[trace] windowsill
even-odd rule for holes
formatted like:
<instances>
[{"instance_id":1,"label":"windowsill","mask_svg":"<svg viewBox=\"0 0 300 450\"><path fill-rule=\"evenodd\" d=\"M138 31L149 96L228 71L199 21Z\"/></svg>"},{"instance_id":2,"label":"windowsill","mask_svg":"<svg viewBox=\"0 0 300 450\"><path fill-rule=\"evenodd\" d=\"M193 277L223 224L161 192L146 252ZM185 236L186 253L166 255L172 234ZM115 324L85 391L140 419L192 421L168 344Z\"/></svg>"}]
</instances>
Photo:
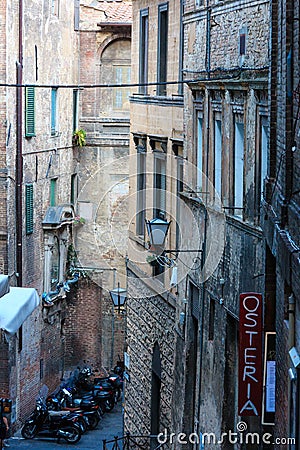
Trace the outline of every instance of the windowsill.
<instances>
[{"instance_id":1,"label":"windowsill","mask_svg":"<svg viewBox=\"0 0 300 450\"><path fill-rule=\"evenodd\" d=\"M138 94L133 94L130 98L130 103L140 103L153 104L165 106L183 106L183 95L163 96L152 95L146 94L140 94L136 93Z\"/></svg>"},{"instance_id":2,"label":"windowsill","mask_svg":"<svg viewBox=\"0 0 300 450\"><path fill-rule=\"evenodd\" d=\"M129 232L129 238L144 248L146 248L146 246L145 237L143 236L136 235L136 234L130 231Z\"/></svg>"},{"instance_id":3,"label":"windowsill","mask_svg":"<svg viewBox=\"0 0 300 450\"><path fill-rule=\"evenodd\" d=\"M61 136L60 135L60 134L57 130L55 133L51 133L50 137L53 138Z\"/></svg>"}]
</instances>

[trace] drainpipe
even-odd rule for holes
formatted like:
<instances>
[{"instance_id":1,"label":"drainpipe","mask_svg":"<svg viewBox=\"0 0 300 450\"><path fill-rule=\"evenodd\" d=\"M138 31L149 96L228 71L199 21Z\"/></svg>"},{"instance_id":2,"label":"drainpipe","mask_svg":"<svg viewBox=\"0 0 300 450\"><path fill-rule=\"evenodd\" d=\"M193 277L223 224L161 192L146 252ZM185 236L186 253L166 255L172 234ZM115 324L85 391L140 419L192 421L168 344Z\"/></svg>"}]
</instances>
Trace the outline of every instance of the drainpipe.
<instances>
[{"instance_id":1,"label":"drainpipe","mask_svg":"<svg viewBox=\"0 0 300 450\"><path fill-rule=\"evenodd\" d=\"M23 281L22 245L22 204L23 194L22 190L23 174L22 140L22 132L23 134L22 125L22 87L21 87L23 79L23 41L22 37L23 33L23 4L22 0L19 0L19 52L16 70L17 70L16 76L17 80L16 97L16 173L15 177L16 181L15 199L16 213L16 259L17 285L22 287Z\"/></svg>"}]
</instances>

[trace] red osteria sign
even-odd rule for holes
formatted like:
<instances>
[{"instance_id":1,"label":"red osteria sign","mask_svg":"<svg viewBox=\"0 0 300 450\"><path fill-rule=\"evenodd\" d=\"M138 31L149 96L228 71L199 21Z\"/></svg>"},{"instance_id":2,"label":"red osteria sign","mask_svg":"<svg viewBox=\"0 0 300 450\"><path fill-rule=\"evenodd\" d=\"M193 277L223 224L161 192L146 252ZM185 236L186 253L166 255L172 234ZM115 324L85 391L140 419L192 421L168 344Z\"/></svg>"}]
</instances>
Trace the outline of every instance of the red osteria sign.
<instances>
[{"instance_id":1,"label":"red osteria sign","mask_svg":"<svg viewBox=\"0 0 300 450\"><path fill-rule=\"evenodd\" d=\"M238 391L239 395L238 406L238 412L240 416L261 416L262 394L263 379L262 370L262 295L257 293L244 293L240 295L240 310L239 333L239 386Z\"/></svg>"}]
</instances>

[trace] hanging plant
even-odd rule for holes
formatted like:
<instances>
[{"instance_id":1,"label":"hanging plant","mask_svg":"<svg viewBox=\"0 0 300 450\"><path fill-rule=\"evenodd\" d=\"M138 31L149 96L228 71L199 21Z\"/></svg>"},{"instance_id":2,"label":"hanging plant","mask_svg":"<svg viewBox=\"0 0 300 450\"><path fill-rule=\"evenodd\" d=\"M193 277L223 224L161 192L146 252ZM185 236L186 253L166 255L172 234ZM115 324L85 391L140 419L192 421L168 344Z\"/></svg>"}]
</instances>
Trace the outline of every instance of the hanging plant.
<instances>
[{"instance_id":1,"label":"hanging plant","mask_svg":"<svg viewBox=\"0 0 300 450\"><path fill-rule=\"evenodd\" d=\"M74 131L73 136L73 142L75 146L77 146L82 147L86 145L86 132L82 129L78 129Z\"/></svg>"},{"instance_id":2,"label":"hanging plant","mask_svg":"<svg viewBox=\"0 0 300 450\"><path fill-rule=\"evenodd\" d=\"M146 262L152 266L154 266L158 264L157 257L154 255L148 255L146 258Z\"/></svg>"}]
</instances>

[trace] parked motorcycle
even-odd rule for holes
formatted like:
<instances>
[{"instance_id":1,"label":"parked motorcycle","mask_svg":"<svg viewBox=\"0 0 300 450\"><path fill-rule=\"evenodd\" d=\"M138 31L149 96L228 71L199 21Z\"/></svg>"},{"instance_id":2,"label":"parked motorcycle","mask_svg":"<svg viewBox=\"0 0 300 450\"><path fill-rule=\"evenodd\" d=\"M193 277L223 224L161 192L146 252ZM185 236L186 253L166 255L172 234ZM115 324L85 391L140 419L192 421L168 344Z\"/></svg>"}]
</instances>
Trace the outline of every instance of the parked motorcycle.
<instances>
[{"instance_id":1,"label":"parked motorcycle","mask_svg":"<svg viewBox=\"0 0 300 450\"><path fill-rule=\"evenodd\" d=\"M90 379L92 372L90 368L86 367L79 372L77 377L75 380L75 385L79 392L83 394L87 393L91 393L96 396L102 391L106 392L113 393L114 400L115 404L121 397L123 386L123 381L119 375L115 374L110 375L106 377L94 378L93 383Z\"/></svg>"},{"instance_id":2,"label":"parked motorcycle","mask_svg":"<svg viewBox=\"0 0 300 450\"><path fill-rule=\"evenodd\" d=\"M36 402L36 408L26 421L21 430L23 438L28 439L32 439L39 435L56 438L58 439L62 438L67 442L71 444L76 444L81 438L82 433L78 421L78 416L67 413L64 411L49 411L45 402L46 395L40 395Z\"/></svg>"},{"instance_id":3,"label":"parked motorcycle","mask_svg":"<svg viewBox=\"0 0 300 450\"><path fill-rule=\"evenodd\" d=\"M48 408L55 410L68 411L74 414L82 415L87 422L87 427L92 430L96 428L99 422L101 417L100 408L94 400L81 400L79 404L79 402L74 402L72 395L66 387L62 387L58 392L47 397L47 404Z\"/></svg>"}]
</instances>

